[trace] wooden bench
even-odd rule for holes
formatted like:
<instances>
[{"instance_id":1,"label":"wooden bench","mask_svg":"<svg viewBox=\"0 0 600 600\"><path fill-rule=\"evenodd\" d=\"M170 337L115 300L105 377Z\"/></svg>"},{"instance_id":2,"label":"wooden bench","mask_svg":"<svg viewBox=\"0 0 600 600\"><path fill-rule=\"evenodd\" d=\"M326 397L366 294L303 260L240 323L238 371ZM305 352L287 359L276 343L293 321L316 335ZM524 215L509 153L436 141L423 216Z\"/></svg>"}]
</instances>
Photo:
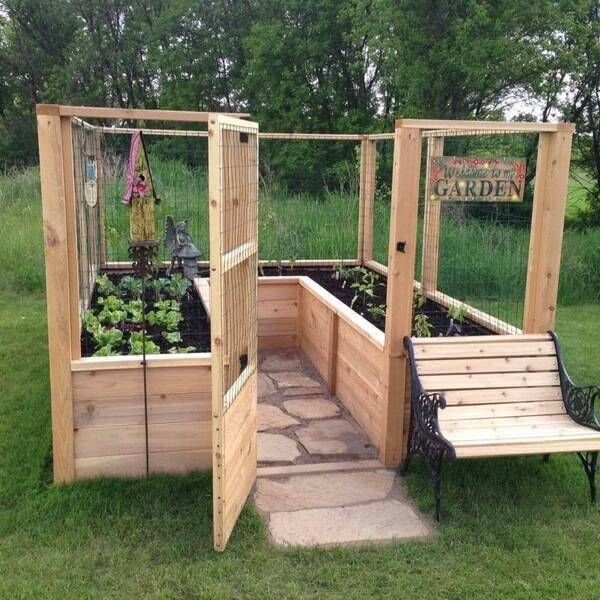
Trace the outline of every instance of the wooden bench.
<instances>
[{"instance_id":1,"label":"wooden bench","mask_svg":"<svg viewBox=\"0 0 600 600\"><path fill-rule=\"evenodd\" d=\"M404 474L413 456L420 453L425 459L431 479L436 503L436 517L439 521L441 468L444 459L542 454L546 461L551 453L576 452L581 460L589 481L591 497L595 502L595 477L600 441L600 424L595 414L594 402L600 395L600 387L576 387L565 370L556 334L551 332L541 335L530 335L433 338L405 338L404 343L408 352L411 371L411 417L407 455L400 471Z\"/></svg>"}]
</instances>

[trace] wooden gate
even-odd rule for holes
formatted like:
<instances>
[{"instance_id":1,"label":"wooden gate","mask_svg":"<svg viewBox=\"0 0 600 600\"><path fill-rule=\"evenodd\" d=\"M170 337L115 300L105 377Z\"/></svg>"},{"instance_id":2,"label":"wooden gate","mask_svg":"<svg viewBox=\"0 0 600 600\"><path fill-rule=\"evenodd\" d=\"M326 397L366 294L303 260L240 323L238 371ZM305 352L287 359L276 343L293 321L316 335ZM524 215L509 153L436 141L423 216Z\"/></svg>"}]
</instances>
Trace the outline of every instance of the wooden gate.
<instances>
[{"instance_id":1,"label":"wooden gate","mask_svg":"<svg viewBox=\"0 0 600 600\"><path fill-rule=\"evenodd\" d=\"M257 334L257 286L258 124L220 115L211 115L209 124L210 276L212 377L213 519L214 548L219 551L224 549L256 477Z\"/></svg>"}]
</instances>

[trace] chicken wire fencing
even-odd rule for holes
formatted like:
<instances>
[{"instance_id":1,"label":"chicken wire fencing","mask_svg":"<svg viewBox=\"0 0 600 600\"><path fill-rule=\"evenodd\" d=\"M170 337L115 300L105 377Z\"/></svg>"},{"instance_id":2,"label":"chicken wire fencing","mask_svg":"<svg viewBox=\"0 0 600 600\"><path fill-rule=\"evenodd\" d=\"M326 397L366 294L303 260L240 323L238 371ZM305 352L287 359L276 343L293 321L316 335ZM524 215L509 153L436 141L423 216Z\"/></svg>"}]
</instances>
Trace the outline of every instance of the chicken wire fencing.
<instances>
[{"instance_id":1,"label":"chicken wire fencing","mask_svg":"<svg viewBox=\"0 0 600 600\"><path fill-rule=\"evenodd\" d=\"M260 259L272 261L274 265L293 265L298 259L331 260L356 259L358 251L360 165L360 136L355 136L350 139L287 139L273 138L267 133L260 133L260 203L259 236Z\"/></svg>"},{"instance_id":2,"label":"chicken wire fencing","mask_svg":"<svg viewBox=\"0 0 600 600\"><path fill-rule=\"evenodd\" d=\"M82 356L124 354L186 353L210 351L210 328L206 309L194 280L208 275L208 269L198 265L198 260L209 259L207 168L207 149L206 131L123 128L111 128L73 119L72 127L80 307L82 320L81 347ZM134 136L140 135L147 188L152 199L149 230L152 234L150 263L146 272L135 271L131 261L132 205L125 200Z\"/></svg>"},{"instance_id":3,"label":"chicken wire fencing","mask_svg":"<svg viewBox=\"0 0 600 600\"><path fill-rule=\"evenodd\" d=\"M415 317L413 325L417 335L474 335L500 331L516 333L522 326L529 249L537 143L537 135L507 131L503 133L483 131L427 132L423 134L422 192L419 201L419 243L416 272L422 289L415 295L414 312L425 316ZM440 305L446 309L446 315L440 316Z\"/></svg>"}]
</instances>

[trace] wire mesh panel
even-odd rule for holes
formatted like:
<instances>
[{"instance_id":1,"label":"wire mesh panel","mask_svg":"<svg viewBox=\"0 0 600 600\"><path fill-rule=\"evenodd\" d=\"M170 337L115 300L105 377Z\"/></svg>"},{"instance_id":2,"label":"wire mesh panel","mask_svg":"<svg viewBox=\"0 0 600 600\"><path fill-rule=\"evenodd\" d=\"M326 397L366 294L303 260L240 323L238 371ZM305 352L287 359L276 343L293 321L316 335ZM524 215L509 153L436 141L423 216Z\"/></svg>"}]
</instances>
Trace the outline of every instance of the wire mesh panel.
<instances>
[{"instance_id":1,"label":"wire mesh panel","mask_svg":"<svg viewBox=\"0 0 600 600\"><path fill-rule=\"evenodd\" d=\"M522 326L529 245L535 165L536 135L511 132L493 133L482 131L429 132L425 134L427 162L423 169L422 194L419 210L419 227L422 231L422 246L418 255L422 260L416 271L421 273L422 290L429 297L449 306L448 316L459 329L465 318L467 306L474 308L481 331L469 331L463 326L463 333L486 333L486 327L496 330L499 323L512 325L514 333ZM430 318L431 335L448 335L448 319L439 319L436 306L415 307ZM446 170L439 175L441 183L434 189L430 184L435 178L434 168ZM511 186L511 178L521 178L520 197ZM495 179L482 181L492 172L496 175ZM527 166L522 173L518 173L523 163ZM416 298L416 305L426 301Z\"/></svg>"},{"instance_id":2,"label":"wire mesh panel","mask_svg":"<svg viewBox=\"0 0 600 600\"><path fill-rule=\"evenodd\" d=\"M158 237L162 240L167 216L173 217L174 222L187 221L187 229L202 253L201 260L209 260L208 224L207 146L206 131L149 129L143 127L144 141L152 174L154 188L160 200L155 209ZM104 225L104 242L107 262L120 262L128 260L129 217L121 202L131 136L137 129L100 127L98 133L103 168L100 194ZM166 248L162 244L159 249L159 260L168 260Z\"/></svg>"},{"instance_id":3,"label":"wire mesh panel","mask_svg":"<svg viewBox=\"0 0 600 600\"><path fill-rule=\"evenodd\" d=\"M385 139L376 141L376 172L373 217L373 259L386 266L388 259L388 248L390 224L391 194L392 180L394 139Z\"/></svg>"},{"instance_id":4,"label":"wire mesh panel","mask_svg":"<svg viewBox=\"0 0 600 600\"><path fill-rule=\"evenodd\" d=\"M256 470L257 333L258 203L258 127L254 124L222 116L211 117L209 144L209 189L210 205L211 275L210 280L212 359L214 544L216 549L223 550L255 478Z\"/></svg>"},{"instance_id":5,"label":"wire mesh panel","mask_svg":"<svg viewBox=\"0 0 600 600\"><path fill-rule=\"evenodd\" d=\"M82 314L90 305L94 285L101 266L104 261L105 251L103 234L102 185L103 177L100 156L100 137L94 129L79 122L73 121L72 130L76 218L80 308Z\"/></svg>"},{"instance_id":6,"label":"wire mesh panel","mask_svg":"<svg viewBox=\"0 0 600 600\"><path fill-rule=\"evenodd\" d=\"M260 258L276 262L288 261L292 263L299 259L327 260L356 259L358 249L360 156L360 135L346 139L328 139L324 136L316 139L303 139L298 133L298 138L286 139L273 139L263 133L260 140L260 217L259 222Z\"/></svg>"}]
</instances>

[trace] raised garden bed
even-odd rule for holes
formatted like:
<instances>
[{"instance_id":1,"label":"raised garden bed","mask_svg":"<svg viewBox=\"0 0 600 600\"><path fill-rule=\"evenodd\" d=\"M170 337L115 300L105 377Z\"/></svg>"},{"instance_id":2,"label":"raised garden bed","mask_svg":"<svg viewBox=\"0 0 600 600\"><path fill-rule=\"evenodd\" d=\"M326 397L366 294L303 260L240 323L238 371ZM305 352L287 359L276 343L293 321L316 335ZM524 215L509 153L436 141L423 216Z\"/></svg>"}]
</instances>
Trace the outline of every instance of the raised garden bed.
<instances>
[{"instance_id":1,"label":"raised garden bed","mask_svg":"<svg viewBox=\"0 0 600 600\"><path fill-rule=\"evenodd\" d=\"M92 295L91 306L84 315L81 339L82 357L141 354L144 344L142 334L145 329L145 348L147 354L183 354L195 352L210 352L210 328L206 312L194 285L186 285L187 281L179 273L167 278L165 271L161 270L153 277L147 279L142 299L142 280L128 272L103 274L97 279ZM142 324L142 301L145 309L146 325Z\"/></svg>"},{"instance_id":2,"label":"raised garden bed","mask_svg":"<svg viewBox=\"0 0 600 600\"><path fill-rule=\"evenodd\" d=\"M380 330L385 331L385 308L387 288L387 278L371 269L356 267L342 269L330 267L311 268L301 267L263 267L260 273L269 276L305 276L309 277ZM429 332L431 336L461 335L468 336L488 335L496 332L485 327L464 315L460 316L458 321L452 322L448 309L440 303L415 293L414 323L418 322L418 315L424 315L430 327ZM413 329L413 335L423 336L423 330Z\"/></svg>"}]
</instances>

